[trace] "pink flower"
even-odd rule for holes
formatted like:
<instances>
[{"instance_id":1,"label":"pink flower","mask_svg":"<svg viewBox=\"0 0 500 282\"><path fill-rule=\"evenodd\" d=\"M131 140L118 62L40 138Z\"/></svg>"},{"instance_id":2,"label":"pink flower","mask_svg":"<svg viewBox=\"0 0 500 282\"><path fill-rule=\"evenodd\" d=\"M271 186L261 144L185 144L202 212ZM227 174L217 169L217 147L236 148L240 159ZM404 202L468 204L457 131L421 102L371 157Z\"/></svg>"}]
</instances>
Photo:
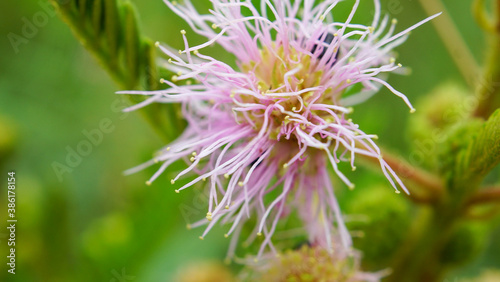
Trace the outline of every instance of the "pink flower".
<instances>
[{"instance_id":1,"label":"pink flower","mask_svg":"<svg viewBox=\"0 0 500 282\"><path fill-rule=\"evenodd\" d=\"M161 80L169 87L165 90L149 92L129 91L125 93L151 96L147 100L127 109L132 110L154 103L181 103L184 117L188 123L186 130L177 140L160 151L154 159L128 172L134 172L157 163L162 164L148 182L152 182L174 162L183 158L189 165L172 180L172 184L185 175L195 173L198 177L175 191L179 192L205 179L210 190L207 218L190 225L196 227L208 224L201 238L218 222L231 224L226 236L233 236L228 256L233 256L241 229L249 218L256 217L257 223L254 230L246 242L250 243L258 236L264 236L258 256L268 250L277 252L271 240L279 222L295 211L302 219L311 243L332 250L334 238L341 238L342 246L347 249L351 246L350 236L344 224L331 182L335 176L349 188L354 188L354 184L339 170L339 163L348 162L354 171L356 156L363 155L378 159L383 173L398 194L401 189L408 193L403 183L384 160L375 142L378 136L364 132L347 116L353 111L350 107L364 101L385 86L415 111L406 96L396 90L380 77L384 74L395 71L401 67L392 56L391 50L405 41L410 31L435 17L431 17L399 33L395 33L396 20L390 22L387 16L380 18L380 2L375 0L375 16L370 27L351 22L360 1L355 1L347 22L335 22L331 16L340 0L327 0L315 5L313 0L261 0L261 7L255 7L250 1L236 0L212 0L213 8L209 14L199 14L189 0L184 0L182 4L165 1L172 10L186 21L195 32L208 38L207 42L198 46L189 46L185 30L181 31L186 47L178 52L157 44L170 59L166 67L176 74L170 80ZM216 43L237 57L236 68L201 53L201 49Z\"/></svg>"}]
</instances>

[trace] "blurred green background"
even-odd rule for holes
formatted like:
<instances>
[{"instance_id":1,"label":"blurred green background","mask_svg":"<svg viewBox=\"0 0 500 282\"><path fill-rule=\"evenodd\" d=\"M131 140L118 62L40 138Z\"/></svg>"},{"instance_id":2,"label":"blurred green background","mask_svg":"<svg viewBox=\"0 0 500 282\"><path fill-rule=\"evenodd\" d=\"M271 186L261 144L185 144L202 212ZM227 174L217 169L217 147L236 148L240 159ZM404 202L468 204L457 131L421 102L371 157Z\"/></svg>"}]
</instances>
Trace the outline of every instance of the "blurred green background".
<instances>
[{"instance_id":1,"label":"blurred green background","mask_svg":"<svg viewBox=\"0 0 500 282\"><path fill-rule=\"evenodd\" d=\"M229 241L222 236L225 228L216 227L202 242L198 238L203 229L186 231L186 223L204 217L206 211L199 188L194 188L185 193L175 194L168 180L180 167L171 169L150 187L143 184L155 171L154 167L130 176L123 176L123 171L149 159L154 151L165 144L137 113L124 114L119 111L127 105L127 101L114 93L118 88L104 71L74 37L68 27L48 10L46 0L34 1L1 1L0 90L0 165L4 180L0 180L0 221L0 281L172 281L189 265L206 260L222 261ZM407 42L397 49L400 62L413 70L410 76L391 75L389 82L408 96L418 106L419 99L441 84L451 82L467 89L451 57L456 55L445 49L432 24L428 24L414 31ZM384 89L368 102L356 108L355 119L366 132L379 134L380 144L394 152L409 156L414 148L406 129L410 115L404 103ZM133 0L141 17L141 31L153 40L165 42L176 48L181 47L179 29L189 30L188 26L168 9L161 0ZM470 13L471 1L443 1L476 60L482 63L485 53L486 41ZM17 263L15 277L6 272L7 239L6 218L6 187L7 171L16 170L17 186ZM482 239L487 247L472 263L449 274L449 281L479 275L483 269L499 267L500 242L489 239L500 236L498 229ZM384 12L399 19L399 31L427 17L417 0L381 0ZM383 178L366 169L361 169L350 175L359 188L354 192L338 190L344 209L352 211L353 198L360 197L374 185L389 188ZM59 175L54 168L55 163L66 165L69 152L88 145L88 154L74 161L74 167ZM37 23L31 33L18 45L11 45L9 34L23 36L27 23ZM107 132L100 131L103 139L93 145L85 132L97 132L102 123L106 123ZM361 8L358 20L368 25L371 6ZM203 41L190 31L188 35L192 45ZM209 51L229 62L231 57L223 57L215 48ZM344 5L337 11L342 18L349 5ZM201 10L208 8L208 1L199 1ZM406 200L397 198L407 206ZM411 221L411 208L408 212Z\"/></svg>"}]
</instances>

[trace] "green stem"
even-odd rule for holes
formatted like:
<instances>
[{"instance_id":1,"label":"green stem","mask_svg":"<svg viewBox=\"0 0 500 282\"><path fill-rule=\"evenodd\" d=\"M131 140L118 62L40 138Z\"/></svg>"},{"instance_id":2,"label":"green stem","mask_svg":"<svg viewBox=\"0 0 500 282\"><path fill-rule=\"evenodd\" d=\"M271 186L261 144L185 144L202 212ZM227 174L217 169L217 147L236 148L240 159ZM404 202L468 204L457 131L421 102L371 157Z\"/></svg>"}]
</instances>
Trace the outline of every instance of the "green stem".
<instances>
[{"instance_id":1,"label":"green stem","mask_svg":"<svg viewBox=\"0 0 500 282\"><path fill-rule=\"evenodd\" d=\"M490 24L492 30L491 34L489 55L487 59L487 65L484 73L484 77L476 91L476 97L479 103L473 114L476 117L487 119L500 105L500 26L500 0L496 0L496 25ZM485 13L483 6L483 14Z\"/></svg>"},{"instance_id":2,"label":"green stem","mask_svg":"<svg viewBox=\"0 0 500 282\"><path fill-rule=\"evenodd\" d=\"M433 24L438 34L456 65L469 86L474 87L477 74L480 68L477 62L453 21L446 9L441 0L420 0L421 5L429 16L439 12L444 12L441 16L432 21Z\"/></svg>"},{"instance_id":3,"label":"green stem","mask_svg":"<svg viewBox=\"0 0 500 282\"><path fill-rule=\"evenodd\" d=\"M488 60L487 59L488 64L486 68L484 78L477 89L476 96L479 103L474 112L474 116L486 119L500 106L500 33L495 35L492 41L490 54Z\"/></svg>"},{"instance_id":4,"label":"green stem","mask_svg":"<svg viewBox=\"0 0 500 282\"><path fill-rule=\"evenodd\" d=\"M486 11L486 9L484 8L486 0L475 0L473 4L473 14L477 22L481 28L490 33L495 33L495 26L494 22L490 17Z\"/></svg>"}]
</instances>

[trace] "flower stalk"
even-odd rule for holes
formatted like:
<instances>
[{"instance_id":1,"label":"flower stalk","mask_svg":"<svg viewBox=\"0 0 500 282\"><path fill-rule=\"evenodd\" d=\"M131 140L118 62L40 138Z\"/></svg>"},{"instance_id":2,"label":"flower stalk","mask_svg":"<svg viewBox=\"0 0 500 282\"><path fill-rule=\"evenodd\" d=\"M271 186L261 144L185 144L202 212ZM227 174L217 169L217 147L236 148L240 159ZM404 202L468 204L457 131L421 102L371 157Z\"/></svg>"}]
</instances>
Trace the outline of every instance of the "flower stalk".
<instances>
[{"instance_id":1,"label":"flower stalk","mask_svg":"<svg viewBox=\"0 0 500 282\"><path fill-rule=\"evenodd\" d=\"M470 50L467 44L461 35L457 27L447 11L441 0L419 0L422 6L428 15L430 15L439 11L443 12L441 17L432 22L438 34L459 70L466 82L471 88L475 88L476 78L480 68L476 60Z\"/></svg>"},{"instance_id":2,"label":"flower stalk","mask_svg":"<svg viewBox=\"0 0 500 282\"><path fill-rule=\"evenodd\" d=\"M467 206L470 207L488 204L500 204L500 187L498 186L489 186L483 188L470 198L467 203Z\"/></svg>"},{"instance_id":3,"label":"flower stalk","mask_svg":"<svg viewBox=\"0 0 500 282\"><path fill-rule=\"evenodd\" d=\"M435 175L427 171L412 165L400 157L393 155L384 150L383 155L385 160L405 182L408 181L417 185L411 186L411 193L408 195L410 199L418 203L432 203L441 197L444 192L444 188L443 181ZM377 164L378 160L367 157L362 157L366 162L372 164Z\"/></svg>"}]
</instances>

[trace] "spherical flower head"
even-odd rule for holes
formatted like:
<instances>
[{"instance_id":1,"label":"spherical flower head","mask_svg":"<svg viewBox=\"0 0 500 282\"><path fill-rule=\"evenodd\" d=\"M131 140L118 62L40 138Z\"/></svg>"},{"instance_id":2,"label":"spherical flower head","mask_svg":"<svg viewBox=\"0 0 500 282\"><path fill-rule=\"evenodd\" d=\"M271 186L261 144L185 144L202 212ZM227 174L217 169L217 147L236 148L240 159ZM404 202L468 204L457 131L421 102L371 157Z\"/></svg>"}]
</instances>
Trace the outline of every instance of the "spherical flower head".
<instances>
[{"instance_id":1,"label":"spherical flower head","mask_svg":"<svg viewBox=\"0 0 500 282\"><path fill-rule=\"evenodd\" d=\"M183 115L189 125L180 137L157 154L154 159L130 171L130 173L160 162L160 167L147 183L152 182L176 160L185 160L190 166L171 180L172 184L188 173L197 173L197 177L175 191L180 192L198 182L206 181L210 192L208 209L206 218L189 226L194 227L208 225L201 238L218 222L232 224L225 237L233 237L228 256L233 256L242 226L251 217L257 217L255 229L245 243L250 243L263 235L259 256L267 249L277 252L270 239L280 222L295 210L300 215L311 243L322 247L331 253L333 249L332 238L340 238L343 248L350 248L351 240L342 218L332 185L332 179L337 178L352 190L354 185L339 168L339 163L346 162L355 170L355 158L360 155L377 159L384 174L396 191L407 191L402 182L384 160L375 142L377 136L363 132L348 116L352 111L351 107L364 101L384 86L402 99L414 111L408 99L380 77L384 74L398 70L402 66L393 59L392 49L405 41L408 33L433 17L395 34L396 21L390 21L387 16L380 18L380 2L375 0L375 16L370 27L351 22L360 1L353 1L352 9L345 22L334 22L332 16L339 1L329 0L314 4L315 1L262 0L259 8L248 1L213 0L211 14L199 14L189 0L165 2L172 10L186 21L195 32L209 38L206 43L196 46L189 46L186 30L181 31L185 46L179 52L158 44L163 52L170 57L165 67L176 74L169 80L162 80L169 88L154 92L125 92L151 96L145 101L130 108L132 110L154 103L181 103ZM236 57L236 68L202 53L202 49L213 44L218 44Z\"/></svg>"},{"instance_id":2,"label":"spherical flower head","mask_svg":"<svg viewBox=\"0 0 500 282\"><path fill-rule=\"evenodd\" d=\"M304 245L295 250L288 250L277 256L270 256L266 257L259 262L250 265L249 270L243 273L252 278L251 281L325 281L354 282L369 281L373 282L378 281L389 272L385 271L374 273L361 272L359 261L359 255L351 255L341 252L329 253L324 249L318 246L314 247L312 246Z\"/></svg>"}]
</instances>

